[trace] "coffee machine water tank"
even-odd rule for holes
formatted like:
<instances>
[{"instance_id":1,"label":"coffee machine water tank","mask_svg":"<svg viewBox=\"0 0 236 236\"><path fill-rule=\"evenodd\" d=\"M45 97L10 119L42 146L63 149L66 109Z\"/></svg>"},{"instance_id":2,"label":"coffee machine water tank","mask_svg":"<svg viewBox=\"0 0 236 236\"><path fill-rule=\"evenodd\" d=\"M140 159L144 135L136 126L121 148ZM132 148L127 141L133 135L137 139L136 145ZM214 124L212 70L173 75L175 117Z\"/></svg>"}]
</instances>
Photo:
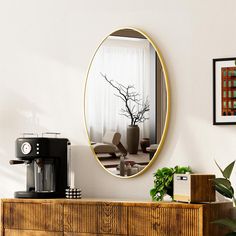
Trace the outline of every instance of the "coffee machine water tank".
<instances>
[{"instance_id":1,"label":"coffee machine water tank","mask_svg":"<svg viewBox=\"0 0 236 236\"><path fill-rule=\"evenodd\" d=\"M56 190L55 185L56 187L55 174L55 164L53 159L45 159L39 158L34 161L34 170L35 188L35 192L55 192Z\"/></svg>"},{"instance_id":2,"label":"coffee machine water tank","mask_svg":"<svg viewBox=\"0 0 236 236\"><path fill-rule=\"evenodd\" d=\"M15 192L15 198L60 198L65 197L65 190L68 186L68 173L67 169L69 156L70 143L68 139L64 138L53 137L21 137L16 140L16 156L17 160L10 161L10 164L26 164L27 171L26 182L26 191L19 191Z\"/></svg>"}]
</instances>

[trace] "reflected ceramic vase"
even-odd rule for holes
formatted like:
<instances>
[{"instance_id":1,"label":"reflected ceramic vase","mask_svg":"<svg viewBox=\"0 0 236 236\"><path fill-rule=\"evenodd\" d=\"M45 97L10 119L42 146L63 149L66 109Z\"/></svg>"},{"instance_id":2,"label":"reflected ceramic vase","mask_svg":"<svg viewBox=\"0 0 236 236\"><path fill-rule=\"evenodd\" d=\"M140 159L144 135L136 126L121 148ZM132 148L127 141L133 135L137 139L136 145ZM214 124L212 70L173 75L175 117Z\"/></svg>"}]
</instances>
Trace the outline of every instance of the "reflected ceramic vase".
<instances>
[{"instance_id":1,"label":"reflected ceramic vase","mask_svg":"<svg viewBox=\"0 0 236 236\"><path fill-rule=\"evenodd\" d=\"M147 153L147 152L146 148L150 146L150 139L148 138L143 138L140 142L141 150L142 148L143 153Z\"/></svg>"},{"instance_id":2,"label":"reflected ceramic vase","mask_svg":"<svg viewBox=\"0 0 236 236\"><path fill-rule=\"evenodd\" d=\"M128 153L133 154L137 154L138 150L139 142L139 133L140 133L138 125L129 125L127 128L127 139Z\"/></svg>"}]
</instances>

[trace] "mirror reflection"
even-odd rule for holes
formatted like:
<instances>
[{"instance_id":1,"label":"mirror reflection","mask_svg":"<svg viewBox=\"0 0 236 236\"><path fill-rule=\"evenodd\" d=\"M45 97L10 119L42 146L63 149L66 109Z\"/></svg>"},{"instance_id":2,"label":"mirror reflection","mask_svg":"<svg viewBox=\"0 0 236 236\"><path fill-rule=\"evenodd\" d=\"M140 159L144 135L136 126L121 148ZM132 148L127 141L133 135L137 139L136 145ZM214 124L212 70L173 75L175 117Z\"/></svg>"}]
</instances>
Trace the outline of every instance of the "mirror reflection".
<instances>
[{"instance_id":1,"label":"mirror reflection","mask_svg":"<svg viewBox=\"0 0 236 236\"><path fill-rule=\"evenodd\" d=\"M115 32L108 36L102 43L95 54L88 73L85 98L85 115L88 134L93 149L101 165L113 175L126 177L136 175L142 172L151 161L160 144L165 126L167 107L167 95L165 74L163 70L161 60L151 42L145 35L138 31L131 29L123 29Z\"/></svg>"}]
</instances>

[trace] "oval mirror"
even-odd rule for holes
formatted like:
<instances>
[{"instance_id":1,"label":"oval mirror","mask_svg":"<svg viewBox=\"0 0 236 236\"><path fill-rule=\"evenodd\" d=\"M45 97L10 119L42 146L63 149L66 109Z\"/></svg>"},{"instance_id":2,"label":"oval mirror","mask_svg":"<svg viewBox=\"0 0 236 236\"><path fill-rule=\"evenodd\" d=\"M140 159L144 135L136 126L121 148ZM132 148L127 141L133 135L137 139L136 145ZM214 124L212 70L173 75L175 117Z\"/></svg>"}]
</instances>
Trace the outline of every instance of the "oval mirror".
<instances>
[{"instance_id":1,"label":"oval mirror","mask_svg":"<svg viewBox=\"0 0 236 236\"><path fill-rule=\"evenodd\" d=\"M130 28L126 28L115 31L104 39L96 51L89 68L86 81L85 98L85 120L87 131L92 149L95 154L97 159L104 169L115 176L125 178L137 176L149 167L154 160L158 155L163 145L167 130L169 115L169 91L167 74L163 60L159 50L148 36L139 30Z\"/></svg>"}]
</instances>

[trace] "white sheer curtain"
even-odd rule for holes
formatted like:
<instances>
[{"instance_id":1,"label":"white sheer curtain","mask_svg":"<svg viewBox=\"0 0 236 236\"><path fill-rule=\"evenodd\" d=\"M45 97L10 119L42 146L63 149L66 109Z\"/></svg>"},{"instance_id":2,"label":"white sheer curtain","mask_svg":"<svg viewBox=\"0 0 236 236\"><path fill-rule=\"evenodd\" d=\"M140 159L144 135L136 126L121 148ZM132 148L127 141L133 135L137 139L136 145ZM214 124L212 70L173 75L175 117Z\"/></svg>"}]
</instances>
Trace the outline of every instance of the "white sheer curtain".
<instances>
[{"instance_id":1,"label":"white sheer curtain","mask_svg":"<svg viewBox=\"0 0 236 236\"><path fill-rule=\"evenodd\" d=\"M110 36L104 42L97 52L90 68L86 91L86 119L88 130L91 140L97 142L101 142L103 136L107 130L116 131L120 132L122 142L126 147L126 131L127 127L130 123L129 119L121 114L121 108L124 108L124 102L116 96L117 92L101 75L101 73L106 75L109 80L115 81L125 86L134 85L135 91L140 93L141 99L145 100L148 96L149 92L150 70L150 43L145 39L136 39L121 37L114 37ZM140 131L140 138L145 137L149 137L149 121L147 120L143 123L139 123ZM146 117L150 116L147 112Z\"/></svg>"}]
</instances>

